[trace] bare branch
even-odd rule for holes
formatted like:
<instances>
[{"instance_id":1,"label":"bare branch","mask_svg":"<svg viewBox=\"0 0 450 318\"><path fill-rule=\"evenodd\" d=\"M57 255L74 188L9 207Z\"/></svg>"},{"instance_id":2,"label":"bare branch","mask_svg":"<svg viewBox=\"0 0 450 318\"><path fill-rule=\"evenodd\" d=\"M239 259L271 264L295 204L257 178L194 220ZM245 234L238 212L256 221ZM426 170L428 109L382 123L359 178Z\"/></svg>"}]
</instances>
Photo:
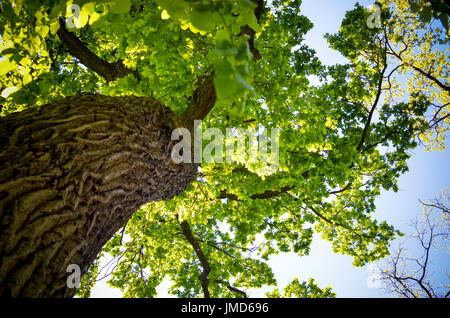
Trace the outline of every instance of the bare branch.
<instances>
[{"instance_id":1,"label":"bare branch","mask_svg":"<svg viewBox=\"0 0 450 318\"><path fill-rule=\"evenodd\" d=\"M442 297L448 297L450 291L442 290L442 287L435 291L429 277L431 254L432 248L438 244L437 239L441 237L445 239L448 237L448 230L444 229L440 226L440 222L444 220L443 217L437 220L432 219L431 212L425 209L422 222L413 221L411 225L414 231L410 238L416 239L424 253L418 258L405 258L401 256L404 250L401 246L393 257L392 256L386 267L382 274L381 278L384 282L388 291L392 291L407 298L414 297L412 298L425 297L431 298ZM442 212L445 205L441 202L437 200L431 204L425 204L419 200L424 207L439 208Z\"/></svg>"}]
</instances>

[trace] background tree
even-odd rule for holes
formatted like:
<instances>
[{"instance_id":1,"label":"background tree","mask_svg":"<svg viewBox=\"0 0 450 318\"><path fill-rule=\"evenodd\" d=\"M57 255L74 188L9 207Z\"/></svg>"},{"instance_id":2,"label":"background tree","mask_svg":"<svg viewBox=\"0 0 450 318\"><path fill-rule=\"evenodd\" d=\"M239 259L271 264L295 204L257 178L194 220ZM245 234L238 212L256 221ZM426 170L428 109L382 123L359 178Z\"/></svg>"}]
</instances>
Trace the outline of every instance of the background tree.
<instances>
[{"instance_id":1,"label":"background tree","mask_svg":"<svg viewBox=\"0 0 450 318\"><path fill-rule=\"evenodd\" d=\"M246 289L277 284L267 261L272 254L291 251L307 256L314 231L332 243L334 251L352 256L357 267L387 256L389 243L399 232L385 222L373 220L374 201L382 189L397 191L397 178L407 170L408 151L418 145L414 138L431 127L425 116L432 102L426 93L380 103L384 92L394 96L399 89L390 83L391 61L384 29L370 29L366 23L369 12L358 7L346 15L340 32L329 39L331 44L349 59L349 64L324 67L302 40L312 24L300 11L300 1L272 1L269 7L262 1L233 0L81 1L77 4L53 1L3 1L1 7L2 60L0 66L2 92L0 195L0 294L11 296L72 296L75 291L66 287L67 264L79 264L84 275L79 294L87 296L98 271L98 256L101 249L115 258L110 284L123 290L128 297L150 297L166 275L174 282L169 292L179 296L246 296ZM252 127L262 135L262 128L280 127L279 166L275 171L260 161L254 163L246 161L247 153L237 164L211 163L175 165L170 159L171 130L182 125L192 130L194 119L203 119L202 126L222 129ZM323 84L311 85L307 76L316 75ZM446 59L435 61L441 69L449 65ZM390 17L388 8L383 10L383 19ZM292 282L293 289L307 286ZM390 145L386 152L379 147ZM262 137L270 144L270 136Z\"/></svg>"},{"instance_id":2,"label":"background tree","mask_svg":"<svg viewBox=\"0 0 450 318\"><path fill-rule=\"evenodd\" d=\"M300 283L296 277L294 280L284 288L284 292L283 297L290 298L334 298L337 296L332 291L330 286L324 289L319 288L316 283L315 285L314 279L309 279L308 282L304 282ZM279 298L282 296L277 288L271 292L266 294L267 297L272 298Z\"/></svg>"},{"instance_id":3,"label":"background tree","mask_svg":"<svg viewBox=\"0 0 450 318\"><path fill-rule=\"evenodd\" d=\"M444 17L448 17L448 8L446 4L436 4L441 1L418 1L385 0L375 3L381 7L381 18L382 24L369 30L364 29L358 30L362 18L368 16L363 13L366 9L357 5L354 11L348 13L343 22L340 32L335 35L328 35L329 42L335 49L344 49L344 55L351 60L361 59L370 65L376 65L380 63L380 54L385 56L387 61L384 75L386 79L383 84L382 90L385 102L389 103L404 98L411 100L426 98L431 106L425 115L430 127L417 135L426 145L428 150L443 150L445 146L445 136L449 126L450 82L448 46L449 46L449 31ZM359 23L354 23L354 19L358 19ZM342 35L348 41L342 41Z\"/></svg>"},{"instance_id":4,"label":"background tree","mask_svg":"<svg viewBox=\"0 0 450 318\"><path fill-rule=\"evenodd\" d=\"M450 5L443 0L435 0L421 1L409 0L410 8L413 13L418 13L422 21L426 22L430 22L431 18L440 19L442 25L446 28L447 32L449 28L449 24L448 18L450 14Z\"/></svg>"},{"instance_id":5,"label":"background tree","mask_svg":"<svg viewBox=\"0 0 450 318\"><path fill-rule=\"evenodd\" d=\"M437 279L433 274L433 270L436 266L432 261L432 255L438 250L444 250L447 254L449 249L448 242L450 223L449 189L442 191L439 197L426 203L421 202L423 209L423 217L421 221L416 220L411 225L414 231L409 238L413 243L418 245L422 251L422 255L415 257L407 256L408 249L401 245L389 258L380 274L380 278L387 292L392 293L398 297L407 298L448 298L450 295L450 283Z\"/></svg>"}]
</instances>

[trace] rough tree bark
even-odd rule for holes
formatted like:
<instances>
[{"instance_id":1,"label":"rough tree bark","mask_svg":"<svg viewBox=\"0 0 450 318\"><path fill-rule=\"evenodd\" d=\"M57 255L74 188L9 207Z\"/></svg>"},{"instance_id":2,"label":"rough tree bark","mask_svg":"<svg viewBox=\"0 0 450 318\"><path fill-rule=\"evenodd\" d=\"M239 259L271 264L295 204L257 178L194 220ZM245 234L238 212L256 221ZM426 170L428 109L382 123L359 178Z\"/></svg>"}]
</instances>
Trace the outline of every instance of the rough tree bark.
<instances>
[{"instance_id":1,"label":"rough tree bark","mask_svg":"<svg viewBox=\"0 0 450 318\"><path fill-rule=\"evenodd\" d=\"M181 193L196 176L197 164L174 164L170 157L172 130L178 127L193 129L194 120L205 118L215 104L214 70L199 77L184 113L180 117L152 97L111 97L94 94L84 94L70 97L41 106L0 118L0 295L12 297L72 297L76 290L67 287L67 265L79 264L82 275L86 272L103 246L117 230L123 227L137 209L150 201L167 200ZM141 79L138 71L129 69L119 60L115 62L106 62L94 54L72 33L67 30L62 19L57 35L71 55L109 82L129 74ZM249 43L255 60L262 57L253 45L254 31L245 26L241 31L250 36ZM263 9L264 0L253 0L258 5L254 12L258 20Z\"/></svg>"},{"instance_id":2,"label":"rough tree bark","mask_svg":"<svg viewBox=\"0 0 450 318\"><path fill-rule=\"evenodd\" d=\"M92 94L82 94L24 111L0 119L0 294L4 296L21 297L72 297L75 290L66 287L67 271L68 264L79 264L82 274L86 271L102 247L118 229L122 227L140 206L150 201L167 200L182 192L195 176L196 168L193 164L174 165L170 160L169 146L172 129L181 126L180 120L171 110L152 98L132 97L110 97Z\"/></svg>"}]
</instances>

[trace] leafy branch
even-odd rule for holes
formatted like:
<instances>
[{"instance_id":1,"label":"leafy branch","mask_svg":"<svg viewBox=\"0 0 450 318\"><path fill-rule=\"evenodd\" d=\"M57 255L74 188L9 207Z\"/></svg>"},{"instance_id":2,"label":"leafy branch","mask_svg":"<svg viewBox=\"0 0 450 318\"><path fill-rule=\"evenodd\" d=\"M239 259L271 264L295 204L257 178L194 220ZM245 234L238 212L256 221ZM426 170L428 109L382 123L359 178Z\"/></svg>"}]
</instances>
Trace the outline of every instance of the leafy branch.
<instances>
[{"instance_id":1,"label":"leafy branch","mask_svg":"<svg viewBox=\"0 0 450 318\"><path fill-rule=\"evenodd\" d=\"M95 72L106 80L107 83L132 73L139 81L141 79L139 74L136 70L131 70L124 65L122 60L120 59L113 63L108 62L102 59L92 52L87 47L74 33L67 30L65 23L64 18L60 17L59 22L60 25L57 34L59 38L64 44L70 54L78 59L83 64Z\"/></svg>"}]
</instances>

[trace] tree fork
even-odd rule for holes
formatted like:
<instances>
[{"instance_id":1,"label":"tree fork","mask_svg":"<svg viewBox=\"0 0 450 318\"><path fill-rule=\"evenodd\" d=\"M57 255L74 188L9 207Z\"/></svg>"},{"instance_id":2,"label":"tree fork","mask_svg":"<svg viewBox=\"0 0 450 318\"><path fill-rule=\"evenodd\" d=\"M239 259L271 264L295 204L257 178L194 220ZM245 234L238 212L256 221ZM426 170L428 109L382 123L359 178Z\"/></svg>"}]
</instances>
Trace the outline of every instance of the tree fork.
<instances>
[{"instance_id":1,"label":"tree fork","mask_svg":"<svg viewBox=\"0 0 450 318\"><path fill-rule=\"evenodd\" d=\"M68 264L79 264L82 275L86 272L103 246L130 218L139 207L150 201L167 200L181 193L196 176L196 166L192 164L172 164L168 147L173 129L181 125L181 119L157 100L147 97L111 97L94 94L81 94L16 113L0 119L0 295L12 297L73 297L75 290L66 286Z\"/></svg>"}]
</instances>

